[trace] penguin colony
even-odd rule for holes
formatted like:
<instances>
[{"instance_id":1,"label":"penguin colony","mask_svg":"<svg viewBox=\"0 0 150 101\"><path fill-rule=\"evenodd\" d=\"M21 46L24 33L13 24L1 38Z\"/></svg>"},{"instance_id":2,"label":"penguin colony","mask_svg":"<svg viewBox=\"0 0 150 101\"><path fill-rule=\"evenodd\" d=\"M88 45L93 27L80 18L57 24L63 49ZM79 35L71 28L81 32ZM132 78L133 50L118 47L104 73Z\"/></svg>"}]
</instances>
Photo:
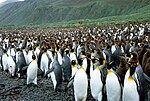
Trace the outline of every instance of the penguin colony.
<instances>
[{"instance_id":1,"label":"penguin colony","mask_svg":"<svg viewBox=\"0 0 150 101\"><path fill-rule=\"evenodd\" d=\"M62 82L67 82L66 90L73 84L74 95L75 101L86 101L87 94L90 93L96 101L105 101L107 98L107 101L147 101L147 95L146 82L150 82L150 24L131 25L133 24L127 26L123 25L99 28L89 28L71 29L69 30L65 29L61 31L35 31L27 32L23 31L17 32L5 32L0 34L0 66L1 72L8 72L12 78L15 77L22 78L26 79L26 84L29 85L31 84L38 85L37 78L38 80L38 76L42 76L44 78L51 77L53 85L55 91L58 91L61 87ZM91 92L88 92L88 88L89 86Z\"/></svg>"}]
</instances>

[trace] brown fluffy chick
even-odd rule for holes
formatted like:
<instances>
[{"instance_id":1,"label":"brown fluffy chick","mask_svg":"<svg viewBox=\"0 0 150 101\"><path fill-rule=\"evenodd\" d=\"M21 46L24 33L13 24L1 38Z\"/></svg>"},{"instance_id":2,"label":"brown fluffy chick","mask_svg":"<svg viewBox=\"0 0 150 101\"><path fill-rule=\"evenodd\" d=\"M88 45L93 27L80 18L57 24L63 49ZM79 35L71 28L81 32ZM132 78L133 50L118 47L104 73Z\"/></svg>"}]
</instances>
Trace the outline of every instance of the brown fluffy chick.
<instances>
[{"instance_id":1,"label":"brown fluffy chick","mask_svg":"<svg viewBox=\"0 0 150 101\"><path fill-rule=\"evenodd\" d=\"M129 68L127 63L125 59L125 57L121 56L120 57L120 61L119 68L117 68L116 72L119 76L121 80L122 86L124 83L124 81L125 75L128 69Z\"/></svg>"},{"instance_id":2,"label":"brown fluffy chick","mask_svg":"<svg viewBox=\"0 0 150 101\"><path fill-rule=\"evenodd\" d=\"M139 55L139 57L138 57L140 65L143 67L142 62L144 55L145 54L147 50L146 51L147 45L144 45L144 46L140 52Z\"/></svg>"},{"instance_id":3,"label":"brown fluffy chick","mask_svg":"<svg viewBox=\"0 0 150 101\"><path fill-rule=\"evenodd\" d=\"M150 50L146 50L148 51L145 53L143 57L142 66L144 73L145 73L150 76Z\"/></svg>"}]
</instances>

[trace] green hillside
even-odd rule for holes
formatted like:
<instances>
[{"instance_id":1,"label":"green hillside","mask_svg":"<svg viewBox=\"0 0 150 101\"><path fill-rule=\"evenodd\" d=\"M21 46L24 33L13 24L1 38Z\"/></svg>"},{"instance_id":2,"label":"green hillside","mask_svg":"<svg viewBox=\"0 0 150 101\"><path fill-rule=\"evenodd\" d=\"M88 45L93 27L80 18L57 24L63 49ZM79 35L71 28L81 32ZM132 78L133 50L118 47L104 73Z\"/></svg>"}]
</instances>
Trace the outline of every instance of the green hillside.
<instances>
[{"instance_id":1,"label":"green hillside","mask_svg":"<svg viewBox=\"0 0 150 101\"><path fill-rule=\"evenodd\" d=\"M108 19L115 19L120 20L118 19L125 20L123 19L139 20L141 19L137 19L142 16L142 20L144 16L144 20L149 20L150 5L150 0L25 0L24 2L20 2L8 4L0 8L0 24L11 24L16 25L37 24L52 23L68 21L83 19L97 19L99 20L89 20L92 21L104 21L104 20L108 21ZM115 17L110 17L112 16L117 16Z\"/></svg>"}]
</instances>

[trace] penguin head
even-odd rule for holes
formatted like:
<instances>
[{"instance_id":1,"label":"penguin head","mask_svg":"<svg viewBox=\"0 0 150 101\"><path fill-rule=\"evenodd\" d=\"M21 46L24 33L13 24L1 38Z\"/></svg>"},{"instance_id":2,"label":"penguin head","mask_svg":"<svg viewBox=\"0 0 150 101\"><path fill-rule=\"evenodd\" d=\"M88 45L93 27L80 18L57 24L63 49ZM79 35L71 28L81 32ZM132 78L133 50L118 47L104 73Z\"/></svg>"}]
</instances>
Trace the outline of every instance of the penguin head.
<instances>
[{"instance_id":1,"label":"penguin head","mask_svg":"<svg viewBox=\"0 0 150 101\"><path fill-rule=\"evenodd\" d=\"M74 53L74 49L71 49L71 53Z\"/></svg>"},{"instance_id":2,"label":"penguin head","mask_svg":"<svg viewBox=\"0 0 150 101\"><path fill-rule=\"evenodd\" d=\"M97 50L96 49L92 49L92 52L95 53L96 53Z\"/></svg>"},{"instance_id":3,"label":"penguin head","mask_svg":"<svg viewBox=\"0 0 150 101\"><path fill-rule=\"evenodd\" d=\"M5 53L7 53L7 50L5 49L2 51Z\"/></svg>"},{"instance_id":4,"label":"penguin head","mask_svg":"<svg viewBox=\"0 0 150 101\"><path fill-rule=\"evenodd\" d=\"M78 64L81 65L82 65L83 59L84 61L85 56L80 54L78 60Z\"/></svg>"},{"instance_id":5,"label":"penguin head","mask_svg":"<svg viewBox=\"0 0 150 101\"><path fill-rule=\"evenodd\" d=\"M35 60L36 58L36 56L34 55L32 55L32 59Z\"/></svg>"},{"instance_id":6,"label":"penguin head","mask_svg":"<svg viewBox=\"0 0 150 101\"><path fill-rule=\"evenodd\" d=\"M93 58L91 59L93 63L95 63L99 61L99 59L97 58Z\"/></svg>"},{"instance_id":7,"label":"penguin head","mask_svg":"<svg viewBox=\"0 0 150 101\"><path fill-rule=\"evenodd\" d=\"M130 76L132 76L135 72L136 68L139 64L138 60L138 56L136 52L132 52L134 53L131 53L131 56L128 62L128 63L130 70Z\"/></svg>"},{"instance_id":8,"label":"penguin head","mask_svg":"<svg viewBox=\"0 0 150 101\"><path fill-rule=\"evenodd\" d=\"M71 65L76 65L76 60L72 60L71 63Z\"/></svg>"},{"instance_id":9,"label":"penguin head","mask_svg":"<svg viewBox=\"0 0 150 101\"><path fill-rule=\"evenodd\" d=\"M109 69L113 68L112 67L113 61L109 62L104 61L105 65L106 63L106 68Z\"/></svg>"}]
</instances>

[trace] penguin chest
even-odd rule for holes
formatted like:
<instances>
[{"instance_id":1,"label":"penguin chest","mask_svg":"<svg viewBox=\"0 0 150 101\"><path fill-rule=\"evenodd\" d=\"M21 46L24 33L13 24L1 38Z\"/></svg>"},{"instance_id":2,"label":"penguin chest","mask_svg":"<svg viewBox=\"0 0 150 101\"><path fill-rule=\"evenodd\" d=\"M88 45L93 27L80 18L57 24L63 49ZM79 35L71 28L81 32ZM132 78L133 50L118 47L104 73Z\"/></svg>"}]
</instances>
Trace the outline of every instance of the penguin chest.
<instances>
[{"instance_id":1,"label":"penguin chest","mask_svg":"<svg viewBox=\"0 0 150 101\"><path fill-rule=\"evenodd\" d=\"M27 54L25 50L23 50L23 54L26 62L27 64Z\"/></svg>"},{"instance_id":2,"label":"penguin chest","mask_svg":"<svg viewBox=\"0 0 150 101\"><path fill-rule=\"evenodd\" d=\"M40 61L41 66L40 66L43 71L43 69L46 70L44 69L48 70L48 58L45 53L44 53L41 58L41 63Z\"/></svg>"},{"instance_id":3,"label":"penguin chest","mask_svg":"<svg viewBox=\"0 0 150 101\"><path fill-rule=\"evenodd\" d=\"M14 56L16 55L16 54L14 49L11 49L11 54L9 55Z\"/></svg>"},{"instance_id":4,"label":"penguin chest","mask_svg":"<svg viewBox=\"0 0 150 101\"><path fill-rule=\"evenodd\" d=\"M28 55L27 56L27 64L29 64L32 60L32 51L29 51Z\"/></svg>"},{"instance_id":5,"label":"penguin chest","mask_svg":"<svg viewBox=\"0 0 150 101\"><path fill-rule=\"evenodd\" d=\"M76 55L74 53L70 53L70 60L72 61L73 60L77 60Z\"/></svg>"},{"instance_id":6,"label":"penguin chest","mask_svg":"<svg viewBox=\"0 0 150 101\"><path fill-rule=\"evenodd\" d=\"M62 57L60 53L56 53L58 54L58 61L61 66L62 64Z\"/></svg>"},{"instance_id":7,"label":"penguin chest","mask_svg":"<svg viewBox=\"0 0 150 101\"><path fill-rule=\"evenodd\" d=\"M83 64L82 66L86 72L87 68L87 59L86 57L83 61Z\"/></svg>"},{"instance_id":8,"label":"penguin chest","mask_svg":"<svg viewBox=\"0 0 150 101\"><path fill-rule=\"evenodd\" d=\"M31 62L27 70L27 77L33 80L37 77L37 70L38 66L36 62Z\"/></svg>"},{"instance_id":9,"label":"penguin chest","mask_svg":"<svg viewBox=\"0 0 150 101\"><path fill-rule=\"evenodd\" d=\"M139 95L137 90L137 86L134 80L129 81L131 80L127 80L124 82L123 95L123 101L139 101Z\"/></svg>"},{"instance_id":10,"label":"penguin chest","mask_svg":"<svg viewBox=\"0 0 150 101\"><path fill-rule=\"evenodd\" d=\"M72 77L75 75L78 70L76 66L72 66Z\"/></svg>"},{"instance_id":11,"label":"penguin chest","mask_svg":"<svg viewBox=\"0 0 150 101\"><path fill-rule=\"evenodd\" d=\"M38 46L35 51L37 58L39 56L40 50Z\"/></svg>"},{"instance_id":12,"label":"penguin chest","mask_svg":"<svg viewBox=\"0 0 150 101\"><path fill-rule=\"evenodd\" d=\"M107 97L108 101L120 101L121 99L121 88L118 78L115 73L114 73L111 71L109 71L106 78L106 87Z\"/></svg>"},{"instance_id":13,"label":"penguin chest","mask_svg":"<svg viewBox=\"0 0 150 101\"><path fill-rule=\"evenodd\" d=\"M74 91L76 98L81 99L82 99L87 96L87 92L88 84L87 76L84 70L78 70L78 71L75 76L74 81Z\"/></svg>"},{"instance_id":14,"label":"penguin chest","mask_svg":"<svg viewBox=\"0 0 150 101\"><path fill-rule=\"evenodd\" d=\"M8 62L8 69L10 73L10 75L11 73L13 77L15 73L15 69L16 65L12 57L10 55L7 59L9 60L7 60Z\"/></svg>"},{"instance_id":15,"label":"penguin chest","mask_svg":"<svg viewBox=\"0 0 150 101\"><path fill-rule=\"evenodd\" d=\"M5 70L9 69L7 67L7 55L5 53L2 57L2 61L3 69Z\"/></svg>"},{"instance_id":16,"label":"penguin chest","mask_svg":"<svg viewBox=\"0 0 150 101\"><path fill-rule=\"evenodd\" d=\"M116 49L114 44L111 48L111 52L114 53Z\"/></svg>"},{"instance_id":17,"label":"penguin chest","mask_svg":"<svg viewBox=\"0 0 150 101\"><path fill-rule=\"evenodd\" d=\"M103 85L101 79L101 75L100 70L96 70L96 68L91 75L90 84L91 91L92 95L94 98L95 99L99 100L98 99L98 96L101 91L102 93L102 89Z\"/></svg>"}]
</instances>

